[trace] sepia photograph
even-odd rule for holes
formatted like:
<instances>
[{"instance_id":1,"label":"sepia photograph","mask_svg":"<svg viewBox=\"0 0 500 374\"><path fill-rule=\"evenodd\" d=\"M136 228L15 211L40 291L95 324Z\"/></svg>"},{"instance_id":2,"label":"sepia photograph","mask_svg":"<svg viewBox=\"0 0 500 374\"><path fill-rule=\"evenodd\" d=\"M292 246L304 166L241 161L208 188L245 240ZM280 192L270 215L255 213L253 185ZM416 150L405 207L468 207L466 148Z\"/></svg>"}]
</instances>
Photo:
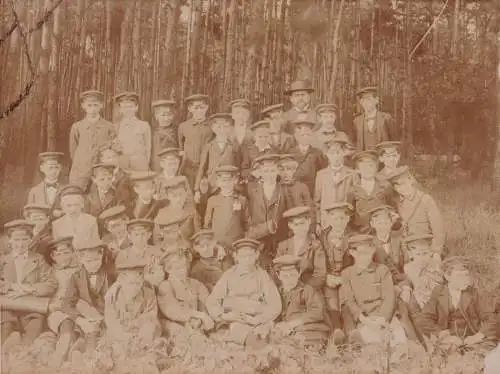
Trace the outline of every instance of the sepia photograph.
<instances>
[{"instance_id":1,"label":"sepia photograph","mask_svg":"<svg viewBox=\"0 0 500 374\"><path fill-rule=\"evenodd\" d=\"M330 374L500 374L500 0L0 0L0 372L7 374Z\"/></svg>"}]
</instances>

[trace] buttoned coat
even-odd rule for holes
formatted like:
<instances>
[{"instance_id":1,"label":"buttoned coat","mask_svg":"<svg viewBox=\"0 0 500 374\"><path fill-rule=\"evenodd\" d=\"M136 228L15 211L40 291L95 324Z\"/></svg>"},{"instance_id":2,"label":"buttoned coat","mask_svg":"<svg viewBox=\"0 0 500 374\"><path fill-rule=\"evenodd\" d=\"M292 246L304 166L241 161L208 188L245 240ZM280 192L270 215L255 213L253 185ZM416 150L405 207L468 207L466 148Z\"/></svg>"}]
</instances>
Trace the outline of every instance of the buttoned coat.
<instances>
[{"instance_id":1,"label":"buttoned coat","mask_svg":"<svg viewBox=\"0 0 500 374\"><path fill-rule=\"evenodd\" d=\"M366 133L368 130L365 119L365 114L363 113L355 117L353 121L355 131L354 133L356 146L358 150L362 150L373 149L378 144L385 141L398 140L396 128L392 116L388 113L377 111L375 119L375 125L374 130L375 140L372 144L368 144L366 137Z\"/></svg>"},{"instance_id":2,"label":"buttoned coat","mask_svg":"<svg viewBox=\"0 0 500 374\"><path fill-rule=\"evenodd\" d=\"M116 191L112 188L106 192L102 201L100 197L96 185L91 185L89 192L85 198L85 212L97 218L104 210L106 210L123 202L119 201L116 195Z\"/></svg>"},{"instance_id":3,"label":"buttoned coat","mask_svg":"<svg viewBox=\"0 0 500 374\"><path fill-rule=\"evenodd\" d=\"M46 190L46 183L42 180L41 182L34 186L30 189L28 195L27 204L42 204L50 206L53 209L59 207L60 203L59 191L60 187L58 182L58 188L55 197L54 201L50 202L47 195Z\"/></svg>"},{"instance_id":4,"label":"buttoned coat","mask_svg":"<svg viewBox=\"0 0 500 374\"><path fill-rule=\"evenodd\" d=\"M318 172L328 166L328 161L324 153L319 149L309 146L305 153L301 152L297 146L288 151L295 156L298 162L298 166L295 175L295 179L306 184L311 194L314 194L315 183L317 174Z\"/></svg>"},{"instance_id":5,"label":"buttoned coat","mask_svg":"<svg viewBox=\"0 0 500 374\"><path fill-rule=\"evenodd\" d=\"M121 120L117 125L117 140L121 147L122 153L120 159L120 166L127 170L149 170L149 166L151 158L152 141L151 128L149 123L136 118L133 118L129 120Z\"/></svg>"}]
</instances>

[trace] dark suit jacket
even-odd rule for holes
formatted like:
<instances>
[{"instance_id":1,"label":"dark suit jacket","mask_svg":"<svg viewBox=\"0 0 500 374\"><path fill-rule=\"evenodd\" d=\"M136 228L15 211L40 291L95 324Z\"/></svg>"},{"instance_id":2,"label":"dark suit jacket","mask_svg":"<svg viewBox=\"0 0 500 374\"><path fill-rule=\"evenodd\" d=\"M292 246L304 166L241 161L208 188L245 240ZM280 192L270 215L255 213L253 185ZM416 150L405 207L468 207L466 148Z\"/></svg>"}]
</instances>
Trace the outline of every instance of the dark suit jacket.
<instances>
[{"instance_id":1,"label":"dark suit jacket","mask_svg":"<svg viewBox=\"0 0 500 374\"><path fill-rule=\"evenodd\" d=\"M126 212L127 216L131 219L143 219L154 220L158 213L160 209L166 205L166 201L159 201L154 199L147 205L145 205L136 198L127 206Z\"/></svg>"},{"instance_id":2,"label":"dark suit jacket","mask_svg":"<svg viewBox=\"0 0 500 374\"><path fill-rule=\"evenodd\" d=\"M311 196L314 194L314 190L316 177L318 171L324 169L328 164L328 160L322 151L314 147L310 146L305 154L302 154L298 147L295 147L289 150L289 153L294 154L298 161L298 167L295 174L295 178L299 181L305 184L308 188Z\"/></svg>"},{"instance_id":3,"label":"dark suit jacket","mask_svg":"<svg viewBox=\"0 0 500 374\"><path fill-rule=\"evenodd\" d=\"M98 192L97 187L92 183L90 190L85 199L85 211L90 214L96 217L100 215L103 211L119 204L122 201L118 201L114 188L111 189L105 194L103 203L101 201Z\"/></svg>"},{"instance_id":4,"label":"dark suit jacket","mask_svg":"<svg viewBox=\"0 0 500 374\"><path fill-rule=\"evenodd\" d=\"M375 123L376 130L377 144L384 141L398 140L398 133L391 115L387 113L383 112L377 111ZM356 116L353 121L354 127L355 142L357 150L365 150L368 148L365 142L364 136L366 131L365 126L365 117L364 112L363 114Z\"/></svg>"}]
</instances>

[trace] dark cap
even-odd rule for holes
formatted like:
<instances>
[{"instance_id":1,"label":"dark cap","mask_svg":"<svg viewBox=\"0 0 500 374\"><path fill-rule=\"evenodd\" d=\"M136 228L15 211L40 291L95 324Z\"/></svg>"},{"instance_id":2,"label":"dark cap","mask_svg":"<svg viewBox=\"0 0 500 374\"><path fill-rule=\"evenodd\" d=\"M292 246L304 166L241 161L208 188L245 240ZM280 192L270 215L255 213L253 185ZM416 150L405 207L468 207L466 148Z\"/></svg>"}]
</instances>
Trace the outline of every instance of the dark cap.
<instances>
[{"instance_id":1,"label":"dark cap","mask_svg":"<svg viewBox=\"0 0 500 374\"><path fill-rule=\"evenodd\" d=\"M51 161L55 162L60 163L64 155L64 153L60 152L43 152L39 154L39 159L40 163L48 162Z\"/></svg>"},{"instance_id":2,"label":"dark cap","mask_svg":"<svg viewBox=\"0 0 500 374\"><path fill-rule=\"evenodd\" d=\"M280 103L279 104L275 104L265 107L261 112L262 115L267 115L273 112L278 111L283 111L284 107L284 104Z\"/></svg>"},{"instance_id":3,"label":"dark cap","mask_svg":"<svg viewBox=\"0 0 500 374\"><path fill-rule=\"evenodd\" d=\"M262 164L266 162L276 163L280 158L280 155L276 154L265 154L255 158L253 161L253 168L255 168Z\"/></svg>"},{"instance_id":4,"label":"dark cap","mask_svg":"<svg viewBox=\"0 0 500 374\"><path fill-rule=\"evenodd\" d=\"M166 189L181 186L187 187L187 180L185 176L181 175L170 178L164 180L162 186Z\"/></svg>"},{"instance_id":5,"label":"dark cap","mask_svg":"<svg viewBox=\"0 0 500 374\"><path fill-rule=\"evenodd\" d=\"M297 256L291 255L284 255L282 256L276 257L273 261L273 266L277 271L285 269L297 269L297 267L301 259Z\"/></svg>"},{"instance_id":6,"label":"dark cap","mask_svg":"<svg viewBox=\"0 0 500 374\"><path fill-rule=\"evenodd\" d=\"M230 123L231 126L234 125L234 119L233 119L231 114L229 113L216 113L212 115L208 118L208 120L209 124L213 124L214 122L221 121L225 121L229 123Z\"/></svg>"},{"instance_id":7,"label":"dark cap","mask_svg":"<svg viewBox=\"0 0 500 374\"><path fill-rule=\"evenodd\" d=\"M414 235L410 235L405 237L404 240L405 243L409 243L417 241L423 241L421 240L428 241L429 241L433 239L433 235L429 234L418 234Z\"/></svg>"},{"instance_id":8,"label":"dark cap","mask_svg":"<svg viewBox=\"0 0 500 374\"><path fill-rule=\"evenodd\" d=\"M65 185L60 191L60 195L61 197L73 195L78 195L83 196L84 193L80 187L75 185Z\"/></svg>"},{"instance_id":9,"label":"dark cap","mask_svg":"<svg viewBox=\"0 0 500 374\"><path fill-rule=\"evenodd\" d=\"M177 103L173 100L155 100L157 101L153 101L151 105L153 109L154 108L165 107L169 107L171 108L175 106L176 104Z\"/></svg>"},{"instance_id":10,"label":"dark cap","mask_svg":"<svg viewBox=\"0 0 500 374\"><path fill-rule=\"evenodd\" d=\"M298 120L292 122L291 125L294 130L297 129L301 127L306 127L308 128L313 129L318 125L315 122L306 120Z\"/></svg>"},{"instance_id":11,"label":"dark cap","mask_svg":"<svg viewBox=\"0 0 500 374\"><path fill-rule=\"evenodd\" d=\"M391 214L391 213L395 213L395 208L389 205L379 205L369 210L368 213L371 217L372 216L379 212L384 211Z\"/></svg>"},{"instance_id":12,"label":"dark cap","mask_svg":"<svg viewBox=\"0 0 500 374\"><path fill-rule=\"evenodd\" d=\"M148 181L152 181L157 177L158 173L151 171L131 171L129 174L130 181L134 183L135 182Z\"/></svg>"},{"instance_id":13,"label":"dark cap","mask_svg":"<svg viewBox=\"0 0 500 374\"><path fill-rule=\"evenodd\" d=\"M328 212L339 210L340 210L344 211L347 215L351 215L354 211L353 207L350 203L346 202L333 202L324 206L324 210Z\"/></svg>"},{"instance_id":14,"label":"dark cap","mask_svg":"<svg viewBox=\"0 0 500 374\"><path fill-rule=\"evenodd\" d=\"M104 163L97 163L92 165L92 169L94 172L98 169L102 169L110 171L112 173L115 168L115 165Z\"/></svg>"},{"instance_id":15,"label":"dark cap","mask_svg":"<svg viewBox=\"0 0 500 374\"><path fill-rule=\"evenodd\" d=\"M185 98L184 101L187 105L188 104L194 101L202 101L208 104L209 98L209 96L205 94L194 94Z\"/></svg>"},{"instance_id":16,"label":"dark cap","mask_svg":"<svg viewBox=\"0 0 500 374\"><path fill-rule=\"evenodd\" d=\"M411 178L412 176L408 166L404 165L406 166L402 166L398 167L387 176L387 179L393 184L404 178Z\"/></svg>"},{"instance_id":17,"label":"dark cap","mask_svg":"<svg viewBox=\"0 0 500 374\"><path fill-rule=\"evenodd\" d=\"M213 238L215 234L214 231L213 231L209 229L202 229L196 233L190 238L193 242L197 240L198 238L205 237Z\"/></svg>"},{"instance_id":18,"label":"dark cap","mask_svg":"<svg viewBox=\"0 0 500 374\"><path fill-rule=\"evenodd\" d=\"M259 241L249 238L243 238L238 240L237 240L232 243L232 247L235 252L243 248L250 248L256 251L260 251L262 247L261 243Z\"/></svg>"},{"instance_id":19,"label":"dark cap","mask_svg":"<svg viewBox=\"0 0 500 374\"><path fill-rule=\"evenodd\" d=\"M45 204L38 204L34 203L32 204L28 204L23 207L23 212L26 216L27 215L32 212L42 212L48 215L49 215L51 211L51 207L49 205Z\"/></svg>"},{"instance_id":20,"label":"dark cap","mask_svg":"<svg viewBox=\"0 0 500 374\"><path fill-rule=\"evenodd\" d=\"M98 100L102 102L104 99L104 95L101 91L95 90L86 90L88 91L81 92L79 96L80 100L82 101L88 99L93 99Z\"/></svg>"},{"instance_id":21,"label":"dark cap","mask_svg":"<svg viewBox=\"0 0 500 374\"><path fill-rule=\"evenodd\" d=\"M376 86L365 86L356 92L356 96L360 96L364 94L369 93L376 95L377 95L378 90Z\"/></svg>"},{"instance_id":22,"label":"dark cap","mask_svg":"<svg viewBox=\"0 0 500 374\"><path fill-rule=\"evenodd\" d=\"M279 160L281 162L292 161L298 163L297 156L296 156L293 154L281 154Z\"/></svg>"},{"instance_id":23,"label":"dark cap","mask_svg":"<svg viewBox=\"0 0 500 374\"><path fill-rule=\"evenodd\" d=\"M173 155L179 158L182 158L183 154L183 151L179 148L171 147L167 147L169 148L165 148L159 151L157 154L158 157L161 157L169 155Z\"/></svg>"},{"instance_id":24,"label":"dark cap","mask_svg":"<svg viewBox=\"0 0 500 374\"><path fill-rule=\"evenodd\" d=\"M292 82L289 87L285 92L285 94L289 95L294 92L299 91L315 92L314 91L314 90L308 81L302 80L298 80L293 82Z\"/></svg>"},{"instance_id":25,"label":"dark cap","mask_svg":"<svg viewBox=\"0 0 500 374\"><path fill-rule=\"evenodd\" d=\"M114 101L118 103L127 101L138 102L139 98L139 97L138 93L134 92L125 92L115 95L114 100Z\"/></svg>"},{"instance_id":26,"label":"dark cap","mask_svg":"<svg viewBox=\"0 0 500 374\"><path fill-rule=\"evenodd\" d=\"M137 228L144 228L150 230L152 230L154 226L154 222L152 220L144 219L132 219L127 222L127 229L129 230Z\"/></svg>"},{"instance_id":27,"label":"dark cap","mask_svg":"<svg viewBox=\"0 0 500 374\"><path fill-rule=\"evenodd\" d=\"M62 244L66 244L73 248L73 236L61 236L63 237L58 237L53 239L47 243L49 249L50 248L54 248L58 246L56 245Z\"/></svg>"},{"instance_id":28,"label":"dark cap","mask_svg":"<svg viewBox=\"0 0 500 374\"><path fill-rule=\"evenodd\" d=\"M377 163L379 159L378 158L379 156L377 152L373 150L366 150L364 151L360 151L355 153L352 157L353 161L357 163L358 162L366 160L371 160Z\"/></svg>"},{"instance_id":29,"label":"dark cap","mask_svg":"<svg viewBox=\"0 0 500 374\"><path fill-rule=\"evenodd\" d=\"M227 164L229 165L221 165L216 167L215 172L217 174L224 174L226 173L235 174L239 173L239 170L237 166L231 165Z\"/></svg>"},{"instance_id":30,"label":"dark cap","mask_svg":"<svg viewBox=\"0 0 500 374\"><path fill-rule=\"evenodd\" d=\"M357 234L350 237L349 236L348 242L349 246L354 247L365 244L373 244L374 240L374 236L373 235L361 234Z\"/></svg>"},{"instance_id":31,"label":"dark cap","mask_svg":"<svg viewBox=\"0 0 500 374\"><path fill-rule=\"evenodd\" d=\"M102 240L96 237L93 238L89 240L85 240L79 241L79 242L76 246L75 244L75 249L79 251L86 251L91 250L98 249L102 248L105 244Z\"/></svg>"},{"instance_id":32,"label":"dark cap","mask_svg":"<svg viewBox=\"0 0 500 374\"><path fill-rule=\"evenodd\" d=\"M385 152L390 149L394 149L398 151L399 151L400 147L402 143L399 141L387 141L379 143L375 146L375 150L381 155Z\"/></svg>"},{"instance_id":33,"label":"dark cap","mask_svg":"<svg viewBox=\"0 0 500 374\"><path fill-rule=\"evenodd\" d=\"M250 128L253 132L254 131L260 128L267 128L269 129L271 124L270 123L268 120L261 120L256 122L251 125L250 124Z\"/></svg>"},{"instance_id":34,"label":"dark cap","mask_svg":"<svg viewBox=\"0 0 500 374\"><path fill-rule=\"evenodd\" d=\"M283 213L283 218L291 219L299 217L310 216L311 214L311 208L308 206L297 206L287 210Z\"/></svg>"}]
</instances>

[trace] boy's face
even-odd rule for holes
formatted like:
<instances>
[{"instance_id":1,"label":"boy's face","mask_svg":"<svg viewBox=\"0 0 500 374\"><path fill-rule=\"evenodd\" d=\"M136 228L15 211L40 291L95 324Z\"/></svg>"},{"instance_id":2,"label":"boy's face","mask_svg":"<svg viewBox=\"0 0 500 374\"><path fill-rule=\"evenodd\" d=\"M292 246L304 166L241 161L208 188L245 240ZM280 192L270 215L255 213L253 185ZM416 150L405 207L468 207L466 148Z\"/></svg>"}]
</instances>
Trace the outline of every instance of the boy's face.
<instances>
[{"instance_id":1,"label":"boy's face","mask_svg":"<svg viewBox=\"0 0 500 374\"><path fill-rule=\"evenodd\" d=\"M345 210L341 209L336 209L328 211L326 216L327 222L327 226L330 226L332 229L332 234L339 236L344 234L347 225L349 221L349 217Z\"/></svg>"},{"instance_id":2,"label":"boy's face","mask_svg":"<svg viewBox=\"0 0 500 374\"><path fill-rule=\"evenodd\" d=\"M253 248L249 247L242 247L237 250L234 255L235 260L239 267L246 269L255 266L257 260L259 256L259 255L258 251Z\"/></svg>"},{"instance_id":3,"label":"boy's face","mask_svg":"<svg viewBox=\"0 0 500 374\"><path fill-rule=\"evenodd\" d=\"M411 198L415 192L415 186L413 178L409 177L403 177L401 178L395 182L393 186L395 191L404 198Z\"/></svg>"},{"instance_id":4,"label":"boy's face","mask_svg":"<svg viewBox=\"0 0 500 374\"><path fill-rule=\"evenodd\" d=\"M83 250L79 252L79 256L80 262L90 274L94 274L98 272L101 267L103 258L103 251L101 247L96 249L91 249Z\"/></svg>"},{"instance_id":5,"label":"boy's face","mask_svg":"<svg viewBox=\"0 0 500 374\"><path fill-rule=\"evenodd\" d=\"M398 165L400 158L400 154L398 150L396 149L387 149L382 153L380 157L380 161L388 168L391 169L395 169Z\"/></svg>"},{"instance_id":6,"label":"boy's face","mask_svg":"<svg viewBox=\"0 0 500 374\"><path fill-rule=\"evenodd\" d=\"M53 251L52 250L51 256L55 263L62 268L64 268L70 265L74 257L74 252L71 244L65 243L58 243Z\"/></svg>"},{"instance_id":7,"label":"boy's face","mask_svg":"<svg viewBox=\"0 0 500 374\"><path fill-rule=\"evenodd\" d=\"M350 253L353 257L355 262L358 266L365 267L369 265L372 261L375 248L373 244L367 243L363 243L361 244L357 244L355 248L351 248Z\"/></svg>"},{"instance_id":8,"label":"boy's face","mask_svg":"<svg viewBox=\"0 0 500 374\"><path fill-rule=\"evenodd\" d=\"M303 145L308 144L310 144L313 134L312 129L308 126L303 126L299 125L295 130L294 132L294 136L297 142L298 143Z\"/></svg>"},{"instance_id":9,"label":"boy's face","mask_svg":"<svg viewBox=\"0 0 500 374\"><path fill-rule=\"evenodd\" d=\"M300 109L301 110L305 109L309 104L310 102L310 96L309 92L305 91L296 91L291 93L290 100L293 106Z\"/></svg>"},{"instance_id":10,"label":"boy's face","mask_svg":"<svg viewBox=\"0 0 500 374\"><path fill-rule=\"evenodd\" d=\"M160 227L161 233L161 240L168 243L172 243L176 242L179 237L179 234L180 228L178 224L173 224L171 225L166 226L162 226Z\"/></svg>"},{"instance_id":11,"label":"boy's face","mask_svg":"<svg viewBox=\"0 0 500 374\"><path fill-rule=\"evenodd\" d=\"M103 191L107 191L111 188L113 180L113 176L110 170L102 168L99 168L94 170L94 175L92 178L93 181L99 190Z\"/></svg>"},{"instance_id":12,"label":"boy's face","mask_svg":"<svg viewBox=\"0 0 500 374\"><path fill-rule=\"evenodd\" d=\"M247 107L237 106L233 106L231 110L231 115L236 125L237 124L246 124L249 122L250 116L250 112Z\"/></svg>"},{"instance_id":13,"label":"boy's face","mask_svg":"<svg viewBox=\"0 0 500 374\"><path fill-rule=\"evenodd\" d=\"M283 110L279 109L280 110L274 110L270 112L267 114L270 120L275 120L283 119Z\"/></svg>"},{"instance_id":14,"label":"boy's face","mask_svg":"<svg viewBox=\"0 0 500 374\"><path fill-rule=\"evenodd\" d=\"M264 182L271 183L276 183L279 172L278 167L275 162L268 162L266 161L257 166L257 174Z\"/></svg>"},{"instance_id":15,"label":"boy's face","mask_svg":"<svg viewBox=\"0 0 500 374\"><path fill-rule=\"evenodd\" d=\"M174 114L172 108L164 106L165 107L159 107L155 108L154 113L156 119L160 125L161 126L167 126L171 124L173 120L174 116Z\"/></svg>"},{"instance_id":16,"label":"boy's face","mask_svg":"<svg viewBox=\"0 0 500 374\"><path fill-rule=\"evenodd\" d=\"M359 100L360 104L364 111L369 113L373 112L376 108L379 100L378 99L373 93L366 93L360 96Z\"/></svg>"},{"instance_id":17,"label":"boy's face","mask_svg":"<svg viewBox=\"0 0 500 374\"><path fill-rule=\"evenodd\" d=\"M203 101L194 101L189 105L188 110L192 115L193 119L197 121L201 121L205 120L207 111L208 109L208 104Z\"/></svg>"},{"instance_id":18,"label":"boy's face","mask_svg":"<svg viewBox=\"0 0 500 374\"><path fill-rule=\"evenodd\" d=\"M148 180L144 181L136 181L134 182L134 186L133 188L136 194L143 200L148 201L152 199L155 191L155 185L154 181Z\"/></svg>"},{"instance_id":19,"label":"boy's face","mask_svg":"<svg viewBox=\"0 0 500 374\"><path fill-rule=\"evenodd\" d=\"M222 192L226 194L231 193L233 192L238 180L238 177L232 174L226 173L221 173L216 175L216 179L217 185L221 190Z\"/></svg>"},{"instance_id":20,"label":"boy's face","mask_svg":"<svg viewBox=\"0 0 500 374\"><path fill-rule=\"evenodd\" d=\"M319 116L319 121L321 125L328 128L334 126L336 120L336 116L335 112L329 111L323 111L325 112L321 112Z\"/></svg>"},{"instance_id":21,"label":"boy's face","mask_svg":"<svg viewBox=\"0 0 500 374\"><path fill-rule=\"evenodd\" d=\"M8 239L9 245L12 251L16 253L23 254L27 252L32 239L32 235L25 230L15 230L10 233Z\"/></svg>"},{"instance_id":22,"label":"boy's face","mask_svg":"<svg viewBox=\"0 0 500 374\"><path fill-rule=\"evenodd\" d=\"M215 241L212 237L208 236L203 236L196 239L193 249L203 258L210 258L214 256L214 253Z\"/></svg>"},{"instance_id":23,"label":"boy's face","mask_svg":"<svg viewBox=\"0 0 500 374\"><path fill-rule=\"evenodd\" d=\"M224 119L217 119L212 122L212 130L217 138L224 138L224 139L228 138L231 134L232 130L232 126L230 122Z\"/></svg>"},{"instance_id":24,"label":"boy's face","mask_svg":"<svg viewBox=\"0 0 500 374\"><path fill-rule=\"evenodd\" d=\"M360 160L357 164L357 168L359 172L364 179L373 179L375 176L377 172L377 162L374 160L370 158L365 158Z\"/></svg>"},{"instance_id":25,"label":"boy's face","mask_svg":"<svg viewBox=\"0 0 500 374\"><path fill-rule=\"evenodd\" d=\"M295 174L298 167L298 163L294 160L286 160L279 163L279 174L281 178L281 180L285 183L290 183L293 179Z\"/></svg>"},{"instance_id":26,"label":"boy's face","mask_svg":"<svg viewBox=\"0 0 500 374\"><path fill-rule=\"evenodd\" d=\"M180 163L180 159L176 156L171 154L160 157L160 166L164 172L168 174L169 175L175 175L177 172L179 168Z\"/></svg>"},{"instance_id":27,"label":"boy's face","mask_svg":"<svg viewBox=\"0 0 500 374\"><path fill-rule=\"evenodd\" d=\"M172 205L180 206L184 205L185 202L187 198L187 192L184 186L182 185L176 185L178 186L173 186L168 188L166 192L166 195L169 201Z\"/></svg>"},{"instance_id":28,"label":"boy's face","mask_svg":"<svg viewBox=\"0 0 500 374\"><path fill-rule=\"evenodd\" d=\"M344 147L339 143L334 143L329 146L326 153L330 166L334 167L338 167L342 166L344 162L345 152Z\"/></svg>"},{"instance_id":29,"label":"boy's face","mask_svg":"<svg viewBox=\"0 0 500 374\"><path fill-rule=\"evenodd\" d=\"M123 101L119 103L119 110L123 117L127 118L134 117L136 114L138 110L138 106L137 102L133 101Z\"/></svg>"},{"instance_id":30,"label":"boy's face","mask_svg":"<svg viewBox=\"0 0 500 374\"><path fill-rule=\"evenodd\" d=\"M54 160L49 160L51 161L44 161L40 166L40 170L45 176L48 180L54 181L58 179L60 173L62 168L60 163L59 162Z\"/></svg>"},{"instance_id":31,"label":"boy's face","mask_svg":"<svg viewBox=\"0 0 500 374\"><path fill-rule=\"evenodd\" d=\"M300 217L293 217L293 218L289 220L288 225L290 229L294 234L295 235L305 235L309 231L311 223L311 218L307 216L302 216Z\"/></svg>"},{"instance_id":32,"label":"boy's face","mask_svg":"<svg viewBox=\"0 0 500 374\"><path fill-rule=\"evenodd\" d=\"M451 288L458 290L463 291L468 287L472 285L472 279L468 270L461 267L455 268L450 270L452 271L446 273L445 276Z\"/></svg>"},{"instance_id":33,"label":"boy's face","mask_svg":"<svg viewBox=\"0 0 500 374\"><path fill-rule=\"evenodd\" d=\"M297 286L298 282L300 278L300 274L295 267L288 266L283 268L279 271L278 276L282 286L285 290L290 290Z\"/></svg>"},{"instance_id":34,"label":"boy's face","mask_svg":"<svg viewBox=\"0 0 500 374\"><path fill-rule=\"evenodd\" d=\"M188 275L188 271L190 263L189 262L188 257L184 256L176 256L176 257L168 259L164 266L164 270L170 277L178 279L185 279Z\"/></svg>"},{"instance_id":35,"label":"boy's face","mask_svg":"<svg viewBox=\"0 0 500 374\"><path fill-rule=\"evenodd\" d=\"M81 105L82 108L87 115L92 116L96 116L99 114L103 107L103 103L100 101L94 98L86 98L88 99L84 99Z\"/></svg>"},{"instance_id":36,"label":"boy's face","mask_svg":"<svg viewBox=\"0 0 500 374\"><path fill-rule=\"evenodd\" d=\"M70 215L76 215L82 212L83 212L84 206L84 201L83 196L79 195L66 195L61 197L61 207L64 213Z\"/></svg>"},{"instance_id":37,"label":"boy's face","mask_svg":"<svg viewBox=\"0 0 500 374\"><path fill-rule=\"evenodd\" d=\"M129 298L133 298L141 291L144 284L144 280L142 272L140 270L130 269L123 269L125 270L120 270L119 275L120 282L123 286L123 289L127 291L123 294L129 295Z\"/></svg>"},{"instance_id":38,"label":"boy's face","mask_svg":"<svg viewBox=\"0 0 500 374\"><path fill-rule=\"evenodd\" d=\"M270 135L269 128L263 127L259 128L254 130L254 137L255 143L265 145L270 144Z\"/></svg>"},{"instance_id":39,"label":"boy's face","mask_svg":"<svg viewBox=\"0 0 500 374\"><path fill-rule=\"evenodd\" d=\"M127 231L126 226L126 220L125 216L121 216L123 217L117 217L111 218L106 221L106 229L114 236L118 238L121 238L126 232Z\"/></svg>"},{"instance_id":40,"label":"boy's face","mask_svg":"<svg viewBox=\"0 0 500 374\"><path fill-rule=\"evenodd\" d=\"M132 244L137 247L142 248L146 247L148 243L148 241L151 237L152 233L151 230L145 227L131 227L133 228L129 228L128 233L129 238Z\"/></svg>"},{"instance_id":41,"label":"boy's face","mask_svg":"<svg viewBox=\"0 0 500 374\"><path fill-rule=\"evenodd\" d=\"M35 225L35 227L42 227L48 223L49 219L48 215L44 212L40 211L33 211L28 214L26 218L31 223Z\"/></svg>"},{"instance_id":42,"label":"boy's face","mask_svg":"<svg viewBox=\"0 0 500 374\"><path fill-rule=\"evenodd\" d=\"M372 216L370 220L370 224L373 229L378 233L387 233L391 231L392 225L393 224L391 216L388 210L381 210L372 214Z\"/></svg>"},{"instance_id":43,"label":"boy's face","mask_svg":"<svg viewBox=\"0 0 500 374\"><path fill-rule=\"evenodd\" d=\"M101 150L100 161L102 163L108 164L112 165L117 166L119 162L119 156L117 152L116 152L112 149L106 149L102 151Z\"/></svg>"}]
</instances>

